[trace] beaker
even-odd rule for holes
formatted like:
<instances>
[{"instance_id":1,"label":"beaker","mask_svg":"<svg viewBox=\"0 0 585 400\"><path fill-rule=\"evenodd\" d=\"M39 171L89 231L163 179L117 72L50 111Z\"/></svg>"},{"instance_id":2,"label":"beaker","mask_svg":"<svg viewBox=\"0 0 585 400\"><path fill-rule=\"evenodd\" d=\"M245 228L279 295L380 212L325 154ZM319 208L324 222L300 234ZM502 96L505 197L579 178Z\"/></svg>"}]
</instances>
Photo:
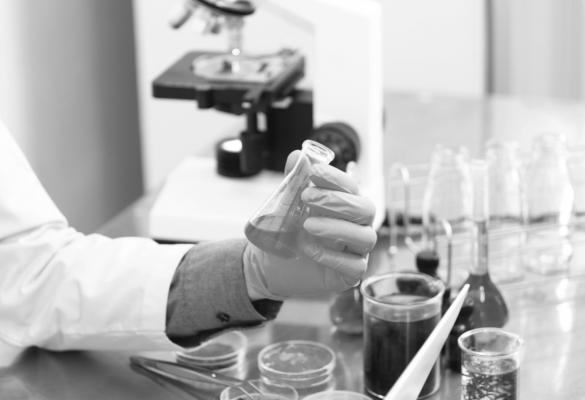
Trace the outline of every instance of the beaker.
<instances>
[{"instance_id":1,"label":"beaker","mask_svg":"<svg viewBox=\"0 0 585 400\"><path fill-rule=\"evenodd\" d=\"M393 385L416 354L440 320L443 295L445 288L443 281L422 273L399 272L382 275L372 276L364 281L361 286L364 311L364 383L366 392L374 399L382 399ZM440 385L440 365L438 361L429 374L418 398L428 397L436 392Z\"/></svg>"},{"instance_id":2,"label":"beaker","mask_svg":"<svg viewBox=\"0 0 585 400\"><path fill-rule=\"evenodd\" d=\"M245 234L249 241L262 250L282 258L296 258L298 247L297 243L304 221L308 215L309 209L303 202L301 198L302 191L311 183L310 178L315 164L328 164L334 159L334 152L320 143L310 140L305 140L302 145L302 150L294 166L275 191L255 215L250 219L245 228Z\"/></svg>"},{"instance_id":3,"label":"beaker","mask_svg":"<svg viewBox=\"0 0 585 400\"><path fill-rule=\"evenodd\" d=\"M469 331L460 336L458 342L462 356L462 389L461 400L497 399L506 400L516 400L518 388L518 371L523 340L517 335L498 328L482 328Z\"/></svg>"},{"instance_id":4,"label":"beaker","mask_svg":"<svg viewBox=\"0 0 585 400\"><path fill-rule=\"evenodd\" d=\"M547 133L535 138L532 155L527 168L525 181L526 191L526 244L523 254L523 260L526 267L535 272L542 274L549 274L567 271L572 253L572 246L569 240L569 226L572 215L574 200L574 191L570 179L567 163L567 152L564 136L552 133Z\"/></svg>"}]
</instances>

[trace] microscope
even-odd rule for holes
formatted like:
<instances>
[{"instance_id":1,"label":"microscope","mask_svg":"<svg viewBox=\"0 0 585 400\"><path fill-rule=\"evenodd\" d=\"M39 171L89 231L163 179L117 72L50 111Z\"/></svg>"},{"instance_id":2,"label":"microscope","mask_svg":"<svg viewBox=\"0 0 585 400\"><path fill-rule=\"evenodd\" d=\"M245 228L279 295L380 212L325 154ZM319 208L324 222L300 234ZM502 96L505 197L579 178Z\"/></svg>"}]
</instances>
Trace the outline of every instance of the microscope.
<instances>
[{"instance_id":1,"label":"microscope","mask_svg":"<svg viewBox=\"0 0 585 400\"><path fill-rule=\"evenodd\" d=\"M219 140L215 150L215 167L213 171L195 162L183 164L169 176L149 215L149 233L156 239L178 241L192 241L241 236L246 221L279 184L288 154L299 147L305 139L311 139L330 147L336 155L332 165L345 171L349 163L354 161L363 192L375 201L378 211L375 224L381 224L384 212L384 192L382 150L383 95L381 47L381 10L377 0L267 0L255 2L248 0L183 0L173 11L169 21L172 27L179 28L187 22L196 23L199 31L205 34L227 34L228 44L226 51L191 51L181 57L154 79L152 86L154 98L193 100L199 109L209 109L240 116L245 119L245 128L235 137ZM289 21L301 21L313 34L316 57L312 71L314 78L312 90L302 90L296 86L305 74L305 57L297 50L284 48L270 54L254 54L243 51L244 22L253 16L257 5ZM202 185L190 192L182 188L189 176L193 185Z\"/></svg>"}]
</instances>

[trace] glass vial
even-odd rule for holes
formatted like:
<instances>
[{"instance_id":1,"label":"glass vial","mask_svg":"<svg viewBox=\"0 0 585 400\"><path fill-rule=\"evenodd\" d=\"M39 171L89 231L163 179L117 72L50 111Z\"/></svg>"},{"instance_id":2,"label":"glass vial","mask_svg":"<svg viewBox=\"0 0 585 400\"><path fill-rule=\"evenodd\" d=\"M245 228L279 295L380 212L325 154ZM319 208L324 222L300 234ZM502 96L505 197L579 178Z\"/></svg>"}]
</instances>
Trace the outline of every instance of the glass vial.
<instances>
[{"instance_id":1,"label":"glass vial","mask_svg":"<svg viewBox=\"0 0 585 400\"><path fill-rule=\"evenodd\" d=\"M423 224L425 235L426 246L436 248L439 253L439 257L443 265L448 258L446 252L446 239L440 223L444 221L449 225L452 232L452 256L454 260L469 260L471 253L470 239L472 228L471 220L472 202L472 189L467 152L464 148L457 150L436 146L432 156L429 177L423 197ZM460 283L465 279L466 273L462 263L453 263L452 278L454 282Z\"/></svg>"},{"instance_id":2,"label":"glass vial","mask_svg":"<svg viewBox=\"0 0 585 400\"><path fill-rule=\"evenodd\" d=\"M567 154L565 141L562 135L547 133L536 138L533 144L532 155L526 170L525 187L526 214L525 218L526 240L523 255L523 263L528 269L541 274L552 274L567 271L572 253L572 246L569 240L569 225L573 210L574 194L567 166Z\"/></svg>"},{"instance_id":3,"label":"glass vial","mask_svg":"<svg viewBox=\"0 0 585 400\"><path fill-rule=\"evenodd\" d=\"M487 143L486 161L488 166L489 230L489 248L490 274L495 283L501 283L518 281L523 278L523 272L521 256L521 249L523 245L523 200L520 165L516 143L492 140Z\"/></svg>"},{"instance_id":4,"label":"glass vial","mask_svg":"<svg viewBox=\"0 0 585 400\"><path fill-rule=\"evenodd\" d=\"M304 221L308 215L309 210L301 200L301 194L304 189L309 186L313 166L317 164L328 164L334 159L334 153L327 147L317 142L310 140L305 140L302 145L302 151L290 173L286 176L277 189L268 199L258 212L250 219L245 228L245 234L249 241L264 251L283 258L296 258L298 249L297 242Z\"/></svg>"}]
</instances>

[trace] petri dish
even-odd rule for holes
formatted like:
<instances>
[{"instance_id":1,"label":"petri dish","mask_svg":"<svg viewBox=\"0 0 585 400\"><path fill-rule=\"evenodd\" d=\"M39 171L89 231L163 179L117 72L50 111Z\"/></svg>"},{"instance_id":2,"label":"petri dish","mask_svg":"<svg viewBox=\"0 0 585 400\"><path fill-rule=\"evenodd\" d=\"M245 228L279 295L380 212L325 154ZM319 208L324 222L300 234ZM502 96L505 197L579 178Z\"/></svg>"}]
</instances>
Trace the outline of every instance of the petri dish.
<instances>
[{"instance_id":1,"label":"petri dish","mask_svg":"<svg viewBox=\"0 0 585 400\"><path fill-rule=\"evenodd\" d=\"M371 400L371 398L361 393L350 391L336 390L331 391L326 391L312 394L304 398L304 400Z\"/></svg>"},{"instance_id":2,"label":"petri dish","mask_svg":"<svg viewBox=\"0 0 585 400\"><path fill-rule=\"evenodd\" d=\"M247 337L238 331L232 331L209 340L197 347L177 352L176 357L178 362L183 364L208 368L213 369L225 369L240 363L244 360L245 355L247 348Z\"/></svg>"},{"instance_id":3,"label":"petri dish","mask_svg":"<svg viewBox=\"0 0 585 400\"><path fill-rule=\"evenodd\" d=\"M299 397L297 391L293 388L287 385L280 385L267 383L260 380L250 380L238 385L229 386L222 391L220 395L220 400L298 400Z\"/></svg>"},{"instance_id":4,"label":"petri dish","mask_svg":"<svg viewBox=\"0 0 585 400\"><path fill-rule=\"evenodd\" d=\"M258 365L261 376L271 381L282 381L297 387L304 387L322 384L330 378L334 369L336 361L335 353L328 347L318 342L293 340L273 344L264 348L258 355Z\"/></svg>"},{"instance_id":5,"label":"petri dish","mask_svg":"<svg viewBox=\"0 0 585 400\"><path fill-rule=\"evenodd\" d=\"M269 376L263 375L262 379L266 382L278 384L286 384L300 390L303 389L310 389L327 386L332 380L332 376L330 375L319 377L304 379L297 379L275 378Z\"/></svg>"}]
</instances>

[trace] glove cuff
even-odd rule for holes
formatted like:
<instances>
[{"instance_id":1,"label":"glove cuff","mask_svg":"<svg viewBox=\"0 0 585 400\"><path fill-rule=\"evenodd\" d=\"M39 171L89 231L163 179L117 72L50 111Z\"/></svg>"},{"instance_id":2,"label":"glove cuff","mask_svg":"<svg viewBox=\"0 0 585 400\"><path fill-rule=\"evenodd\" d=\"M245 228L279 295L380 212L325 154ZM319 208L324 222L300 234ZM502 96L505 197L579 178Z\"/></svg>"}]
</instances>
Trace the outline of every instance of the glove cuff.
<instances>
[{"instance_id":1,"label":"glove cuff","mask_svg":"<svg viewBox=\"0 0 585 400\"><path fill-rule=\"evenodd\" d=\"M253 301L264 299L268 299L278 301L284 301L287 297L274 294L269 291L263 271L261 261L259 258L258 252L253 251L253 246L248 242L243 254L243 267L245 279L249 297Z\"/></svg>"}]
</instances>

